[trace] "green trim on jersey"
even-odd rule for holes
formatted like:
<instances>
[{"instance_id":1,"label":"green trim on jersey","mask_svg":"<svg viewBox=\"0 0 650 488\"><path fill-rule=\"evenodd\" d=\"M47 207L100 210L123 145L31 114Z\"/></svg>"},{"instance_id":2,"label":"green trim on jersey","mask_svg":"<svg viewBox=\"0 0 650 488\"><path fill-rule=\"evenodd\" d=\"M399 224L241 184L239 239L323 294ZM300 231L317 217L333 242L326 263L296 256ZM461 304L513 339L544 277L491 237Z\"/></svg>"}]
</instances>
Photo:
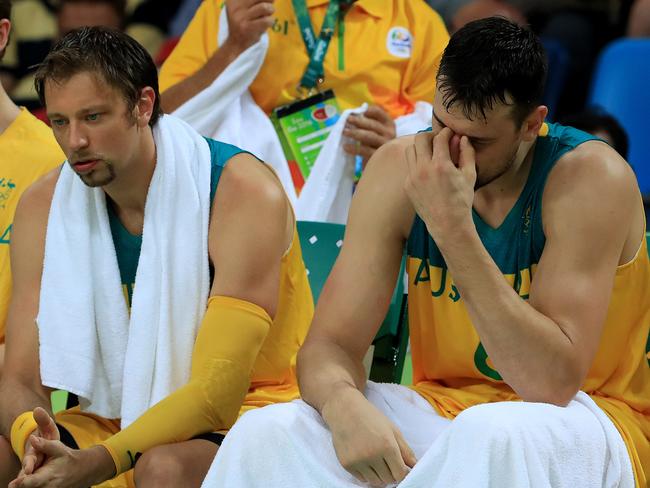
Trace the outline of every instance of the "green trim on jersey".
<instances>
[{"instance_id":1,"label":"green trim on jersey","mask_svg":"<svg viewBox=\"0 0 650 488\"><path fill-rule=\"evenodd\" d=\"M482 243L503 274L519 277L522 270L528 269L539 262L545 243L545 237L542 224L542 195L548 175L559 158L582 143L599 139L576 129L555 124L548 124L548 135L538 137L535 147L533 160L527 181L518 199L500 226L496 228L489 226L473 209L473 219ZM432 266L447 269L443 256L428 232L424 223L419 216L416 216L407 244L407 252L410 257L422 259ZM517 282L516 278L514 289L518 289Z\"/></svg>"},{"instance_id":2,"label":"green trim on jersey","mask_svg":"<svg viewBox=\"0 0 650 488\"><path fill-rule=\"evenodd\" d=\"M110 226L116 253L121 280L130 309L142 241L142 235L132 235L123 225L117 216L112 205L108 204L107 208ZM204 138L209 146L211 158L210 202L213 202L223 169L228 161L234 156L245 151L235 146L217 141L209 138Z\"/></svg>"}]
</instances>

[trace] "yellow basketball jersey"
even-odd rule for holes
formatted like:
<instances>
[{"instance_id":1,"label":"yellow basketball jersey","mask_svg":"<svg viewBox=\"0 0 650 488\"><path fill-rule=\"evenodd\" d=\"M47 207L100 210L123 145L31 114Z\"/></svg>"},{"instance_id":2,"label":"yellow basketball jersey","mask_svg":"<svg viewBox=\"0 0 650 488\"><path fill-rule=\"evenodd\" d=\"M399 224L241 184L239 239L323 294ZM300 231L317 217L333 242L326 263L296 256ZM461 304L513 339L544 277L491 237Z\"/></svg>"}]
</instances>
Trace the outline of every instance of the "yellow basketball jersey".
<instances>
[{"instance_id":1,"label":"yellow basketball jersey","mask_svg":"<svg viewBox=\"0 0 650 488\"><path fill-rule=\"evenodd\" d=\"M297 232L294 228L294 235L292 245L283 258L281 268L280 296L275 317L268 335L259 353L253 369L251 385L240 411L240 415L251 409L275 403L290 401L299 398L299 393L295 369L297 353L305 338L313 315L313 301Z\"/></svg>"},{"instance_id":2,"label":"yellow basketball jersey","mask_svg":"<svg viewBox=\"0 0 650 488\"><path fill-rule=\"evenodd\" d=\"M439 250L419 216L414 223L408 243L409 303L409 319L413 364L413 388L431 403L442 416L453 418L466 408L482 403L519 399L494 368L471 322L461 296ZM634 259L617 269L613 291L599 349L582 389L608 414L626 442L634 468L638 486L645 487L650 474L650 366L646 351L650 322L650 263L647 246L644 239ZM546 178L555 163L563 154L593 137L571 128L550 124L538 139L529 178L519 198L501 226L496 229L489 226L474 212L474 221L483 243L505 277L523 299L527 299L531 283L545 243L541 215L541 200Z\"/></svg>"},{"instance_id":3,"label":"yellow basketball jersey","mask_svg":"<svg viewBox=\"0 0 650 488\"><path fill-rule=\"evenodd\" d=\"M0 343L4 342L5 323L12 287L9 247L15 210L20 197L27 187L41 176L66 160L52 133L51 129L23 108L18 116L0 136Z\"/></svg>"}]
</instances>

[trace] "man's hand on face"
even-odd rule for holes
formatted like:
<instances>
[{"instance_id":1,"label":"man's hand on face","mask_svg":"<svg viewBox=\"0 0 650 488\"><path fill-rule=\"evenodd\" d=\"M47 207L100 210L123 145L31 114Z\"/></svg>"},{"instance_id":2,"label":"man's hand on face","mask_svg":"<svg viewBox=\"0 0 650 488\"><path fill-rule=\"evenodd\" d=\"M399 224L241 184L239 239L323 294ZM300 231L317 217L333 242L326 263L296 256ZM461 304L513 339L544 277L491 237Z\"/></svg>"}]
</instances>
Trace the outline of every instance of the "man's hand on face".
<instances>
[{"instance_id":1,"label":"man's hand on face","mask_svg":"<svg viewBox=\"0 0 650 488\"><path fill-rule=\"evenodd\" d=\"M268 28L272 26L274 21L272 16L275 11L273 4L273 0L228 0L226 4L228 19L229 34L226 42L233 46L237 52L242 52L257 42Z\"/></svg>"},{"instance_id":2,"label":"man's hand on face","mask_svg":"<svg viewBox=\"0 0 650 488\"><path fill-rule=\"evenodd\" d=\"M434 239L445 238L451 230L472 222L472 209L474 197L474 188L476 181L476 171L475 152L467 137L455 134L448 128L444 128L436 135L425 132L416 135L414 144L406 149L406 157L408 165L408 173L405 183L405 190L417 213L427 226L429 232Z\"/></svg>"},{"instance_id":3,"label":"man's hand on face","mask_svg":"<svg viewBox=\"0 0 650 488\"><path fill-rule=\"evenodd\" d=\"M385 110L379 106L373 105L368 108L362 115L349 115L343 135L355 141L354 143L344 144L343 148L347 153L362 156L364 169L367 162L377 149L387 142L395 138L396 134L395 122Z\"/></svg>"},{"instance_id":4,"label":"man's hand on face","mask_svg":"<svg viewBox=\"0 0 650 488\"><path fill-rule=\"evenodd\" d=\"M340 393L323 407L323 417L329 426L337 458L345 469L362 482L366 482L373 486L382 487L402 481L416 462L415 456L397 428L356 389L351 388Z\"/></svg>"}]
</instances>

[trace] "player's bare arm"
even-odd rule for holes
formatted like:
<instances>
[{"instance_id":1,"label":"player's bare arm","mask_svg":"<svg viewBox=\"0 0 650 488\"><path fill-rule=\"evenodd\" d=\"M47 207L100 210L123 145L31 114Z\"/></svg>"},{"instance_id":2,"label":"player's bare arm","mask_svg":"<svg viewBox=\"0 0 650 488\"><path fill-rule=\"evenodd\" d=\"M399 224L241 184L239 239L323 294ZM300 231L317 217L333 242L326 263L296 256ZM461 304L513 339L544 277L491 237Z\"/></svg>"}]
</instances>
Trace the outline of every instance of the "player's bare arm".
<instances>
[{"instance_id":1,"label":"player's bare arm","mask_svg":"<svg viewBox=\"0 0 650 488\"><path fill-rule=\"evenodd\" d=\"M416 460L398 431L363 395L365 376L362 360L386 313L397 277L404 243L414 217L414 212L400 182L405 178L404 150L412 138L403 138L385 145L373 157L355 193L341 253L334 266L318 302L310 332L298 358L298 373L303 399L320 411L331 430L337 455L343 466L354 475L373 484L394 482L402 479Z\"/></svg>"},{"instance_id":2,"label":"player's bare arm","mask_svg":"<svg viewBox=\"0 0 650 488\"><path fill-rule=\"evenodd\" d=\"M409 191L432 236L440 248L486 351L504 379L524 400L566 405L579 389L590 367L598 345L617 265L631 257L630 249L641 242L643 231L640 202L633 174L628 165L612 150L600 143L590 142L563 157L551 173L543 196L543 217L546 245L535 275L529 301L523 301L506 281L481 242L472 219L475 170L474 151L466 136L461 138L458 167L452 161L448 147L454 134L447 128L434 138L420 134L410 158Z\"/></svg>"}]
</instances>

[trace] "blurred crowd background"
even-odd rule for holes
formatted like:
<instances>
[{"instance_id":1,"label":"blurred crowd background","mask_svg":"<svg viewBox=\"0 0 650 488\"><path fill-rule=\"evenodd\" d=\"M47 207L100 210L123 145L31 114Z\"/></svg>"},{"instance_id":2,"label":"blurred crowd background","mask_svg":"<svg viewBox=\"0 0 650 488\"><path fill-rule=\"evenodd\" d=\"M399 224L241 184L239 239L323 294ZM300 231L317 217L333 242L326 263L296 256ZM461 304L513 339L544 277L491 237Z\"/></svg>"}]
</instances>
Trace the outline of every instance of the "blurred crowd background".
<instances>
[{"instance_id":1,"label":"blurred crowd background","mask_svg":"<svg viewBox=\"0 0 650 488\"><path fill-rule=\"evenodd\" d=\"M541 38L549 56L549 72L545 100L549 108L549 119L574 126L599 135L612 144L636 169L643 194L650 194L650 170L645 176L645 166L650 166L650 159L646 155L650 146L642 133L646 130L645 115L650 112L650 95L646 94L650 72L650 0L407 0L426 3L441 16L450 34L471 20L494 15L501 15L531 26ZM0 64L0 78L6 91L17 104L24 106L47 122L33 86L32 75L35 67L45 56L53 42L70 30L81 26L100 25L123 29L147 48L158 65L162 65L172 51L200 5L202 0L14 0L11 41ZM619 50L607 56L607 50L617 46Z\"/></svg>"}]
</instances>

